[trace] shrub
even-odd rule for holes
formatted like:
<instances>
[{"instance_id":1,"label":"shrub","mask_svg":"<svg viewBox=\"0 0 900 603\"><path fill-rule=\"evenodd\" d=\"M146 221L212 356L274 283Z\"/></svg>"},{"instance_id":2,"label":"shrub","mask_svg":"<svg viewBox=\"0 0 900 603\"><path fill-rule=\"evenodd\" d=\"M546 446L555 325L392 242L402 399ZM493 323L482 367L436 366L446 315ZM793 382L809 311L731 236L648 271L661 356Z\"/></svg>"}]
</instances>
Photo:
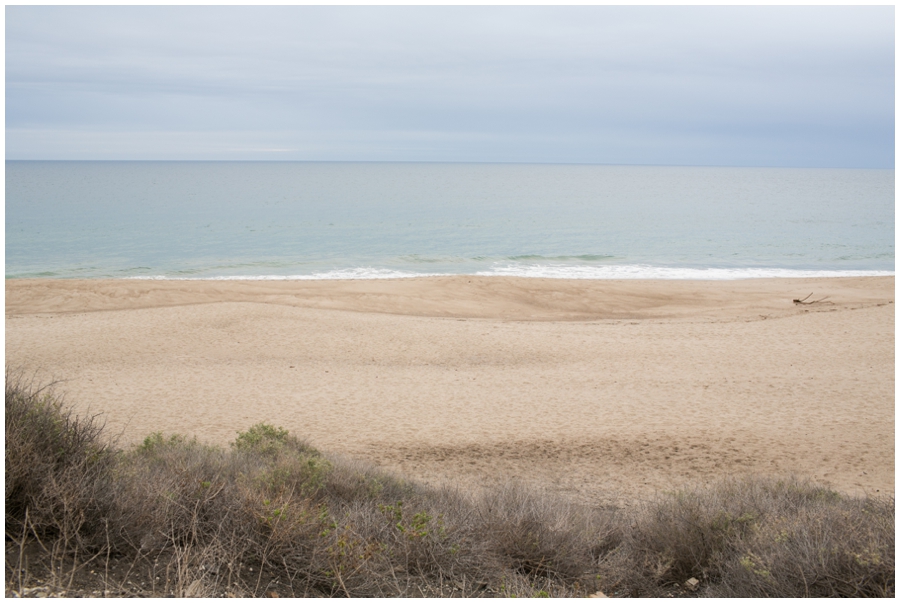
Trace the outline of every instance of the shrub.
<instances>
[{"instance_id":1,"label":"shrub","mask_svg":"<svg viewBox=\"0 0 900 603\"><path fill-rule=\"evenodd\" d=\"M863 500L838 497L817 500L766 522L742 541L740 549L722 565L720 582L710 588L710 593L719 596L794 597L894 597L894 528L893 505L883 500Z\"/></svg>"},{"instance_id":2,"label":"shrub","mask_svg":"<svg viewBox=\"0 0 900 603\"><path fill-rule=\"evenodd\" d=\"M282 429L261 423L238 435L230 449L210 446L184 436L155 433L128 451L115 451L101 440L101 426L93 417L77 418L46 390L22 386L6 377L6 541L19 544L18 555L7 555L7 584L22 584L26 539L36 539L50 555L51 573L58 573L61 560L68 555L71 572L60 592L68 593L77 572L100 581L105 592L114 582L106 569L86 575L83 568L93 558L123 558L144 577L144 588L129 581L131 568L118 579L118 594L161 595L264 595L423 596L583 596L598 589L617 595L686 594L681 585L689 578L699 578L701 596L894 596L894 499L851 498L803 480L731 479L707 488L675 492L631 510L600 510L577 506L559 496L507 483L481 494L425 486L394 476L369 464L322 454Z\"/></svg>"},{"instance_id":3,"label":"shrub","mask_svg":"<svg viewBox=\"0 0 900 603\"><path fill-rule=\"evenodd\" d=\"M481 529L488 538L494 551L501 557L508 568L527 576L574 580L591 575L596 567L595 553L614 538L609 516L593 513L565 501L562 497L545 492L528 491L516 484L507 484L484 496L479 505Z\"/></svg>"},{"instance_id":4,"label":"shrub","mask_svg":"<svg viewBox=\"0 0 900 603\"><path fill-rule=\"evenodd\" d=\"M95 417L77 417L45 388L37 388L6 373L5 433L5 502L7 535L30 533L40 538L56 537L73 546L95 545L103 536L102 517L111 502L107 493L110 471L115 459L108 445L100 439L102 426Z\"/></svg>"},{"instance_id":5,"label":"shrub","mask_svg":"<svg viewBox=\"0 0 900 603\"><path fill-rule=\"evenodd\" d=\"M232 444L233 448L237 450L259 454L274 456L283 451L288 451L319 456L318 451L290 434L287 430L260 422L244 432L239 432L237 438Z\"/></svg>"},{"instance_id":6,"label":"shrub","mask_svg":"<svg viewBox=\"0 0 900 603\"><path fill-rule=\"evenodd\" d=\"M893 596L894 534L893 500L851 498L804 480L749 478L723 481L713 487L673 493L644 506L636 515L632 528L624 532L623 543L600 563L604 581L633 595L656 595L693 577L705 584L707 594L718 596Z\"/></svg>"}]
</instances>

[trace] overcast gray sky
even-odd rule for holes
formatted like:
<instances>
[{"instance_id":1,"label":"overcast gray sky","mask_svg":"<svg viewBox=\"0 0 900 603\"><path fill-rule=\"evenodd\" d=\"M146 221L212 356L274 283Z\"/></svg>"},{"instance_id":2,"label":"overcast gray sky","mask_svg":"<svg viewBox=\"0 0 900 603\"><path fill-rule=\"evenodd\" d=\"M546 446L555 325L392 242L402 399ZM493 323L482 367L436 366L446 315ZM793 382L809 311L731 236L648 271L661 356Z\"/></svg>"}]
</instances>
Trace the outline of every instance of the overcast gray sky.
<instances>
[{"instance_id":1,"label":"overcast gray sky","mask_svg":"<svg viewBox=\"0 0 900 603\"><path fill-rule=\"evenodd\" d=\"M204 159L552 162L632 164L863 167L894 167L894 7L313 7L132 7L6 6L6 159Z\"/></svg>"}]
</instances>

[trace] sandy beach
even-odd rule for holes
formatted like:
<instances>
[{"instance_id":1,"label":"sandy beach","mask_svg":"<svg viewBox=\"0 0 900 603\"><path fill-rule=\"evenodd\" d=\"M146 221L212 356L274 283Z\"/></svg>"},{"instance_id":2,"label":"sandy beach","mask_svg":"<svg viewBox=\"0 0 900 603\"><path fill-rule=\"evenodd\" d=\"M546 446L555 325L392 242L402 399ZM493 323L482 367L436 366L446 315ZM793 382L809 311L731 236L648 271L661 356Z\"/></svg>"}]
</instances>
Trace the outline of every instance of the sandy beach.
<instances>
[{"instance_id":1,"label":"sandy beach","mask_svg":"<svg viewBox=\"0 0 900 603\"><path fill-rule=\"evenodd\" d=\"M224 445L240 430L262 421L282 426L326 451L362 458L434 484L446 480L482 487L510 478L549 487L591 504L626 503L664 490L730 475L795 473L817 478L847 493L894 492L894 277L735 280L731 281L602 281L453 276L395 280L291 281L6 280L6 362L40 381L59 380L57 387L82 412L103 413L109 432L128 445L155 431L179 432Z\"/></svg>"}]
</instances>

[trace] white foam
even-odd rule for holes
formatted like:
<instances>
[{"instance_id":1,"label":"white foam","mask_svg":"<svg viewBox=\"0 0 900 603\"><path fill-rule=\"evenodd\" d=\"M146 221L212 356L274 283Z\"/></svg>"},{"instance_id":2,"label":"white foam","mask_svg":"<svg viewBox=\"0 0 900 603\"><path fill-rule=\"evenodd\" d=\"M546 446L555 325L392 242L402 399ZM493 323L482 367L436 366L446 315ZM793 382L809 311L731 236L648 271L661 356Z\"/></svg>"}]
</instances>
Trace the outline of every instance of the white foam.
<instances>
[{"instance_id":1,"label":"white foam","mask_svg":"<svg viewBox=\"0 0 900 603\"><path fill-rule=\"evenodd\" d=\"M490 270L475 273L482 276L511 276L537 278L590 279L726 280L765 278L857 277L862 276L894 276L894 271L829 270L808 270L773 268L699 268L669 267L646 265L620 265L586 266L539 264L516 264L495 265Z\"/></svg>"},{"instance_id":2,"label":"white foam","mask_svg":"<svg viewBox=\"0 0 900 603\"><path fill-rule=\"evenodd\" d=\"M293 275L247 275L225 276L195 277L149 276L134 276L125 278L144 280L214 280L218 281L243 280L277 281L288 280L354 280L389 279L437 276L447 276L437 273L417 273L369 267L356 267L309 274Z\"/></svg>"},{"instance_id":3,"label":"white foam","mask_svg":"<svg viewBox=\"0 0 900 603\"><path fill-rule=\"evenodd\" d=\"M596 266L512 263L508 264L497 263L488 270L475 272L476 276L510 276L532 278L584 279L714 280L731 280L765 278L863 277L872 276L894 276L894 271L862 270L809 270L774 268L692 268L643 265L612 265ZM413 278L439 276L449 276L454 273L422 273L370 267L357 267L295 275L251 275L182 277L161 275L124 277L129 279L146 280L284 281L297 280L361 280Z\"/></svg>"}]
</instances>

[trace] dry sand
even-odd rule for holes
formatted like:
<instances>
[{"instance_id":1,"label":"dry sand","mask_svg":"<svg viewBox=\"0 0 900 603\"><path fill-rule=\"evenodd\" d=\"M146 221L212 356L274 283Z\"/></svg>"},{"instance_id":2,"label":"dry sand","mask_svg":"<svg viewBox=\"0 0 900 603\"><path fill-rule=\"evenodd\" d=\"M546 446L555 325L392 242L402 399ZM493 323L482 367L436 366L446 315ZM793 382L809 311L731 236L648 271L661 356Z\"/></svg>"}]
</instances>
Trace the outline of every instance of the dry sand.
<instances>
[{"instance_id":1,"label":"dry sand","mask_svg":"<svg viewBox=\"0 0 900 603\"><path fill-rule=\"evenodd\" d=\"M128 444L154 431L189 433L203 440L226 443L240 430L262 421L285 427L327 451L365 458L425 481L455 480L465 485L487 485L510 478L548 486L590 503L630 502L658 491L729 475L797 473L815 477L847 492L894 492L894 277L723 281L579 281L458 276L380 281L272 281L7 280L6 285L6 365L64 381L59 387L77 408L104 413L109 429ZM791 302L810 293L820 302L800 305Z\"/></svg>"}]
</instances>

